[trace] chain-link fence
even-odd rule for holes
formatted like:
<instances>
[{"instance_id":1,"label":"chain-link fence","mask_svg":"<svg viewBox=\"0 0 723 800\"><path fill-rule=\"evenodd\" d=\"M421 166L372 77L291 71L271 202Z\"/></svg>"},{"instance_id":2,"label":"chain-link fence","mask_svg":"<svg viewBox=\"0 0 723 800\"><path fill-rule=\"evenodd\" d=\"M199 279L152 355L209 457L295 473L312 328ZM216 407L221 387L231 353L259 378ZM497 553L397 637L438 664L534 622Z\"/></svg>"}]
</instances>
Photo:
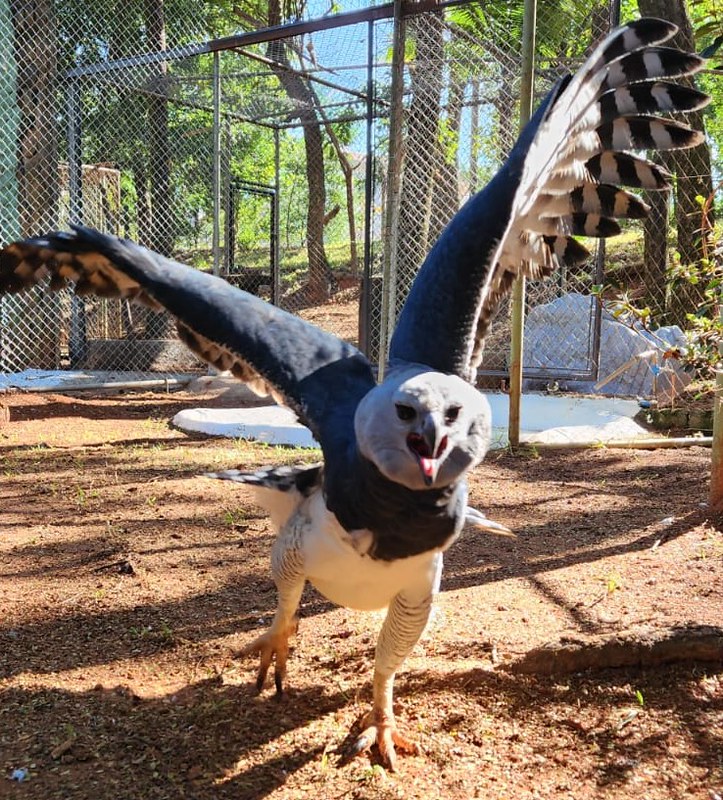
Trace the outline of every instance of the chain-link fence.
<instances>
[{"instance_id":1,"label":"chain-link fence","mask_svg":"<svg viewBox=\"0 0 723 800\"><path fill-rule=\"evenodd\" d=\"M7 161L2 177L7 212L0 234L3 241L81 222L132 239L180 261L219 274L233 284L268 299L351 341L359 342L361 287L373 256L380 208L374 204L374 167L382 162L375 140L389 102L386 96L391 9L346 15L337 20L300 23L200 42L208 20L149 17L151 4L131 6L116 20L103 9L72 7L65 0L48 1L32 22L61 32L37 51L31 49L37 31L18 17L26 12L20 7L0 21L12 67L0 106L14 112L9 136L18 157ZM166 372L203 368L178 342L169 317L120 302L73 297L69 292L50 297L41 291L1 300L0 371L15 372L27 367Z\"/></svg>"},{"instance_id":2,"label":"chain-link fence","mask_svg":"<svg viewBox=\"0 0 723 800\"><path fill-rule=\"evenodd\" d=\"M361 346L375 361L381 358L395 318L424 255L463 201L487 182L511 148L519 129L523 3L455 2L426 11L412 3L395 25L392 5L273 27L239 34L206 5L129 2L119 7L65 0L41 0L31 5L0 0L0 43L5 67L0 76L3 146L0 150L0 237L3 241L64 226L74 219L131 238L183 262L216 273ZM652 196L649 222L626 226L625 234L583 265L528 289L528 312L554 313L556 326L528 327L525 371L541 377L595 377L598 363L600 308L592 288L603 284L607 298L625 290L654 308L663 322L683 322L699 297L666 294L665 270L675 251L683 260L700 255L701 197L713 192L709 150L706 146L671 156L664 164L677 175L673 196ZM124 303L36 293L0 300L0 372L15 372L28 367L170 372L202 368L177 342L168 318ZM561 5L539 2L536 47L535 97L539 101L558 75L575 68L612 23L609 3L572 0ZM509 346L508 306L499 311L486 347L483 374L506 375ZM640 0L640 11L666 16L651 0ZM684 30L679 45L693 47Z\"/></svg>"},{"instance_id":3,"label":"chain-link fence","mask_svg":"<svg viewBox=\"0 0 723 800\"><path fill-rule=\"evenodd\" d=\"M396 262L390 271L394 302L380 326L389 336L417 268L443 228L464 200L490 180L513 146L520 127L520 102L522 75L523 4L493 5L468 4L449 11L445 17L429 13L409 19L405 34L415 56L407 65L404 138L405 156L401 180L397 226ZM571 14L561 15L558 7L540 6L537 35L536 101L540 100L559 76L577 67L593 44L611 28L609 4L600 2L569 9ZM538 373L588 375L594 371L596 352L595 327L597 306L590 294L593 283L599 282L600 259L594 258L584 268L557 274L554 279L530 286L527 306L536 307L573 292L588 297L569 347L576 353L572 368L565 352L541 365L535 353L559 344L545 328L540 334L549 342L537 342L531 351L534 359L525 365L526 374ZM482 375L499 376L507 375L510 344L509 303L505 302L498 311L486 344Z\"/></svg>"}]
</instances>

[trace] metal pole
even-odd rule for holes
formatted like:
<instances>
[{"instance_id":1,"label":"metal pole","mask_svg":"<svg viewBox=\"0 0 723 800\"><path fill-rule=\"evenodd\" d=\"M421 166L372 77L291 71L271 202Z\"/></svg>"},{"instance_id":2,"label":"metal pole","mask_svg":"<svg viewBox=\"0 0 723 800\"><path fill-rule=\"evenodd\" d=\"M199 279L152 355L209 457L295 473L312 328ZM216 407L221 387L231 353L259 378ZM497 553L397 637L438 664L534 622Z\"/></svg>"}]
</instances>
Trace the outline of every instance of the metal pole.
<instances>
[{"instance_id":1,"label":"metal pole","mask_svg":"<svg viewBox=\"0 0 723 800\"><path fill-rule=\"evenodd\" d=\"M69 81L67 106L68 116L68 156L69 178L70 222L81 223L83 218L82 207L82 143L80 89L79 81L77 79Z\"/></svg>"},{"instance_id":2,"label":"metal pole","mask_svg":"<svg viewBox=\"0 0 723 800\"><path fill-rule=\"evenodd\" d=\"M620 24L621 16L621 0L611 0L610 5L610 25L612 29Z\"/></svg>"},{"instance_id":3,"label":"metal pole","mask_svg":"<svg viewBox=\"0 0 723 800\"><path fill-rule=\"evenodd\" d=\"M387 205L385 210L384 233L383 280L379 345L379 361L378 368L379 381L383 380L388 343L395 323L396 301L399 208L401 191L401 163L403 156L402 127L404 80L403 82L406 25L402 12L402 0L394 0L394 23L391 80L391 99L389 135Z\"/></svg>"},{"instance_id":4,"label":"metal pole","mask_svg":"<svg viewBox=\"0 0 723 800\"><path fill-rule=\"evenodd\" d=\"M508 432L510 444L513 448L519 446L520 439L524 325L525 279L520 277L514 282L511 304L511 341L509 415L509 427ZM534 83L536 16L537 7L536 0L525 0L523 26L521 87L520 106L520 130L530 118L532 110Z\"/></svg>"},{"instance_id":5,"label":"metal pole","mask_svg":"<svg viewBox=\"0 0 723 800\"><path fill-rule=\"evenodd\" d=\"M221 87L220 52L214 52L213 57L213 115L212 130L213 166L212 183L213 205L212 238L213 274L218 276L221 271L221 225L222 183L221 163L222 159L221 138Z\"/></svg>"},{"instance_id":6,"label":"metal pole","mask_svg":"<svg viewBox=\"0 0 723 800\"><path fill-rule=\"evenodd\" d=\"M231 201L232 183L230 169L231 156L230 151L232 139L231 122L228 116L224 116L223 135L221 144L222 150L221 173L222 190L223 244L223 269L226 274L231 273L235 243L234 238L235 232L231 230L234 223L234 216L231 211Z\"/></svg>"},{"instance_id":7,"label":"metal pole","mask_svg":"<svg viewBox=\"0 0 723 800\"><path fill-rule=\"evenodd\" d=\"M281 294L280 267L280 133L279 128L274 128L274 192L272 200L272 262L271 266L272 284L272 304L280 306Z\"/></svg>"},{"instance_id":8,"label":"metal pole","mask_svg":"<svg viewBox=\"0 0 723 800\"><path fill-rule=\"evenodd\" d=\"M391 19L397 12L398 3L395 2L315 19L289 23L260 29L200 43L184 45L160 52L145 53L139 56L123 58L96 64L76 67L66 73L67 77L87 76L115 71L124 71L129 68L185 59L203 54L246 47L251 45L299 37L305 34L359 24L372 20ZM412 16L429 12L439 12L447 8L452 8L467 4L470 0L449 0L440 3L436 0L417 0L417 2L405 4L401 11L404 16Z\"/></svg>"},{"instance_id":9,"label":"metal pole","mask_svg":"<svg viewBox=\"0 0 723 800\"><path fill-rule=\"evenodd\" d=\"M600 377L600 352L602 315L603 307L601 298L592 297L590 302L593 303L592 318L591 366L592 380L597 381ZM605 238L599 238L595 260L595 275L594 282L599 285L603 284L606 258L606 242ZM620 0L611 0L609 7L609 29L613 28L620 24Z\"/></svg>"},{"instance_id":10,"label":"metal pole","mask_svg":"<svg viewBox=\"0 0 723 800\"><path fill-rule=\"evenodd\" d=\"M374 82L374 22L370 20L367 24L367 78L366 101L366 152L365 175L363 275L362 281L359 326L359 339L362 350L368 357L372 357L371 348L372 343L370 339L371 325L372 238L373 234L372 214L374 186L373 177L374 173L373 152Z\"/></svg>"},{"instance_id":11,"label":"metal pole","mask_svg":"<svg viewBox=\"0 0 723 800\"><path fill-rule=\"evenodd\" d=\"M80 225L83 221L82 182L82 134L80 81L75 79L68 82L68 139L69 221ZM73 292L71 299L71 315L68 348L71 368L83 364L87 349L87 340L85 300Z\"/></svg>"}]
</instances>

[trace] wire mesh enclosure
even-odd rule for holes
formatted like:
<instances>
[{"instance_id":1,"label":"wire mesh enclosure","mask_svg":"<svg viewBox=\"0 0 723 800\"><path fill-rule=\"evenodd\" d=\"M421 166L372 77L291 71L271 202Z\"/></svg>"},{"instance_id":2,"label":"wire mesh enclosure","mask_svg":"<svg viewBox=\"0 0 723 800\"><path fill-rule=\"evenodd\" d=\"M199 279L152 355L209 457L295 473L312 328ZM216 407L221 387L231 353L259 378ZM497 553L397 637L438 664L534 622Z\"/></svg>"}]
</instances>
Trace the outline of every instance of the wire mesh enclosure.
<instances>
[{"instance_id":1,"label":"wire mesh enclosure","mask_svg":"<svg viewBox=\"0 0 723 800\"><path fill-rule=\"evenodd\" d=\"M397 211L387 236L395 241L387 276L389 308L380 307L382 336L387 341L420 262L461 204L490 180L511 149L520 130L520 100L523 77L523 4L501 5L464 4L443 15L427 14L408 19L405 27L406 51L415 55L406 63L403 122L400 132L405 157L398 181ZM540 306L568 293L583 294L589 298L582 315L576 306L575 336L568 343L574 357L540 361L537 352L554 349L560 343L546 327L537 336L550 341L538 341L525 368L526 374L592 376L595 372L597 304L591 296L592 284L600 282L601 259L595 258L583 269L556 274L555 279L530 286L527 299L528 307ZM541 3L538 19L538 45L535 100L540 100L560 76L578 67L593 44L609 31L612 23L609 3L596 2L569 7L569 14L561 15L559 7ZM507 375L510 344L509 302L505 302L498 312L486 344L481 373L494 376Z\"/></svg>"},{"instance_id":2,"label":"wire mesh enclosure","mask_svg":"<svg viewBox=\"0 0 723 800\"><path fill-rule=\"evenodd\" d=\"M6 67L0 75L3 146L0 151L0 238L3 242L80 222L135 240L177 260L214 273L361 346L375 362L382 360L397 314L425 254L460 205L488 181L511 148L519 129L523 33L522 2L381 5L313 20L260 19L254 31L237 33L241 20L222 19L214 6L178 3L85 4L75 0L41 0L31 5L0 0L0 46ZM556 327L530 326L525 372L537 377L595 377L598 363L600 305L595 296L613 297L623 290L648 303L662 322L682 323L700 300L695 291L671 297L665 275L671 261L698 258L704 213L699 198L712 195L716 177L707 145L671 156L664 165L677 176L673 193L648 198L653 210L645 225L630 223L623 237L580 268L560 273L527 291L528 312L555 313ZM69 292L53 296L40 291L0 300L0 372L16 372L29 367L174 372L203 368L177 341L168 317L119 302L74 298ZM608 2L539 3L536 31L535 97L538 101L560 75L576 67L616 20ZM509 313L506 305L499 311L486 347L483 373L502 377L508 370ZM661 0L639 0L640 11L666 17ZM690 26L680 19L680 46L693 48ZM718 89L716 71L703 75L704 89Z\"/></svg>"}]
</instances>

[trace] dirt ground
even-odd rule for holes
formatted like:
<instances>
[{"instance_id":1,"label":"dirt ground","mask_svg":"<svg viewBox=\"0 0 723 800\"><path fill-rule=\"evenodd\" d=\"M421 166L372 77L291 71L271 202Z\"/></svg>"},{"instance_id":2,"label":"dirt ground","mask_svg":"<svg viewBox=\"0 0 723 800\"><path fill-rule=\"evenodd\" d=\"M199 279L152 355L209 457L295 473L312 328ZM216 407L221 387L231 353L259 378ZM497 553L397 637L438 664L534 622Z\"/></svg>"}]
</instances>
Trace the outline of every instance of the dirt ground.
<instances>
[{"instance_id":1,"label":"dirt ground","mask_svg":"<svg viewBox=\"0 0 723 800\"><path fill-rule=\"evenodd\" d=\"M723 794L723 666L718 632L700 626L723 626L723 537L704 517L710 452L702 448L651 451L589 450L514 456L493 452L472 477L472 503L517 532L516 540L465 532L447 555L442 589L431 624L397 679L398 720L424 749L421 756L401 756L398 774L381 769L372 752L340 767L335 751L370 701L374 641L383 615L334 608L312 590L306 590L286 697L277 703L271 691L254 695L255 663L234 654L270 621L276 597L269 570L270 528L245 488L197 477L203 470L302 460L294 450L188 437L167 424L177 409L205 403L185 394L109 396L5 395L11 416L0 432L0 798L127 800L233 798L343 798L617 798L718 800ZM574 646L598 663L583 671L552 675L517 672L546 643ZM630 637L670 639L673 659L695 652L681 641L695 631L717 643L698 660L656 665L654 649L631 649ZM627 651L635 663L626 667L605 667Z\"/></svg>"}]
</instances>

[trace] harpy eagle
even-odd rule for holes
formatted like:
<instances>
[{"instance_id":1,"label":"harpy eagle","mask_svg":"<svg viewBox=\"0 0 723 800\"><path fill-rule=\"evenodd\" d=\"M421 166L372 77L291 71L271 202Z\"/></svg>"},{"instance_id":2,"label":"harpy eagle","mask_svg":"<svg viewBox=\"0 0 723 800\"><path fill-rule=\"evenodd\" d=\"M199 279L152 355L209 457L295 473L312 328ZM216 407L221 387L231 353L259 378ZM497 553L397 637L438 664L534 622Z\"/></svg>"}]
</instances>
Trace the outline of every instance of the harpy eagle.
<instances>
[{"instance_id":1,"label":"harpy eagle","mask_svg":"<svg viewBox=\"0 0 723 800\"><path fill-rule=\"evenodd\" d=\"M490 406L473 384L493 311L518 275L539 279L559 265L577 265L589 256L575 236L605 237L620 231L616 218L641 218L648 210L641 200L618 185L653 190L666 188L669 177L660 167L628 151L680 149L701 143L703 134L655 113L697 110L708 101L704 94L668 80L695 72L703 63L697 56L659 46L677 30L670 22L647 18L619 28L602 41L575 76L561 79L545 98L496 176L455 215L421 266L390 342L389 367L379 386L365 356L349 344L210 275L171 261L132 243L82 227L8 245L0 254L0 293L18 292L49 277L52 290L74 283L76 293L125 298L168 311L176 318L180 337L197 355L293 408L322 445L323 466L220 476L256 484L278 532L272 551L272 571L279 603L271 626L243 650L261 656L256 685L260 690L273 660L277 692L281 692L286 672L289 636L294 632L299 600L307 580L332 602L355 609L388 609L376 646L372 707L363 720L354 753L377 743L383 763L394 769L397 753L417 748L397 727L392 702L394 676L423 632L439 582L444 551L456 540L466 519L495 527L467 506L466 474L485 456L490 436Z\"/></svg>"}]
</instances>

